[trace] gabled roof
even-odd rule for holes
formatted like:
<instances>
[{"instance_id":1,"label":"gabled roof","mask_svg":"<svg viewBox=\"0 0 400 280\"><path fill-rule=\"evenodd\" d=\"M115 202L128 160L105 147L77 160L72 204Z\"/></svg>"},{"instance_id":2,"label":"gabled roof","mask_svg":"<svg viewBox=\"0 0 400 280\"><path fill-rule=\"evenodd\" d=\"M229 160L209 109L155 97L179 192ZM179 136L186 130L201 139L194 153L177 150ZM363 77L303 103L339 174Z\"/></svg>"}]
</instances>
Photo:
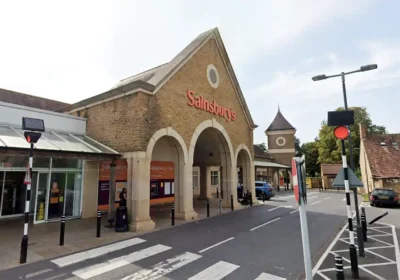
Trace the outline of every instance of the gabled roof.
<instances>
[{"instance_id":1,"label":"gabled roof","mask_svg":"<svg viewBox=\"0 0 400 280\"><path fill-rule=\"evenodd\" d=\"M272 131L291 130L295 130L295 129L286 119L282 114L279 108L278 107L278 111L274 119L266 131Z\"/></svg>"},{"instance_id":2,"label":"gabled roof","mask_svg":"<svg viewBox=\"0 0 400 280\"><path fill-rule=\"evenodd\" d=\"M254 154L255 158L260 158L265 159L272 160L273 158L268 152L264 151L257 145L253 145L254 147Z\"/></svg>"},{"instance_id":3,"label":"gabled roof","mask_svg":"<svg viewBox=\"0 0 400 280\"><path fill-rule=\"evenodd\" d=\"M14 104L28 107L40 109L50 111L55 111L60 108L67 106L69 104L57 101L39 97L18 92L8 90L0 88L0 101L2 102Z\"/></svg>"},{"instance_id":4,"label":"gabled roof","mask_svg":"<svg viewBox=\"0 0 400 280\"><path fill-rule=\"evenodd\" d=\"M122 80L108 91L101 94L76 103L65 109L65 111L73 112L102 102L111 98L118 98L124 95L140 91L150 94L155 94L192 56L206 43L211 39L215 39L222 57L235 89L241 106L244 112L249 125L253 129L257 127L252 118L237 79L232 66L219 32L218 28L214 28L199 35L177 55L172 60L167 63Z\"/></svg>"},{"instance_id":5,"label":"gabled roof","mask_svg":"<svg viewBox=\"0 0 400 280\"><path fill-rule=\"evenodd\" d=\"M367 139L362 139L365 150L370 167L371 171L373 177L378 178L400 178L400 134L387 134L385 135L369 135Z\"/></svg>"},{"instance_id":6,"label":"gabled roof","mask_svg":"<svg viewBox=\"0 0 400 280\"><path fill-rule=\"evenodd\" d=\"M321 164L321 173L324 175L337 175L341 169L343 165L341 164Z\"/></svg>"}]
</instances>

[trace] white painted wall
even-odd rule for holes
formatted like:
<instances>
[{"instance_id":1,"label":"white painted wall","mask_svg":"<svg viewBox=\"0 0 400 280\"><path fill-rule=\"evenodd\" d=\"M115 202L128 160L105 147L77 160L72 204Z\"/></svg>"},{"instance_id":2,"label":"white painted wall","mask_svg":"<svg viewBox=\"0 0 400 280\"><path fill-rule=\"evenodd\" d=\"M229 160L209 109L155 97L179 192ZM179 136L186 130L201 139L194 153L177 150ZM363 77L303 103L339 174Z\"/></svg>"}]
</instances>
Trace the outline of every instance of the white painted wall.
<instances>
[{"instance_id":1,"label":"white painted wall","mask_svg":"<svg viewBox=\"0 0 400 280\"><path fill-rule=\"evenodd\" d=\"M65 114L58 113L13 104L2 102L0 102L0 124L8 126L8 125L16 127L22 127L22 117L28 117L42 119L44 120L46 131L51 131L69 133L80 135L86 135L86 119Z\"/></svg>"}]
</instances>

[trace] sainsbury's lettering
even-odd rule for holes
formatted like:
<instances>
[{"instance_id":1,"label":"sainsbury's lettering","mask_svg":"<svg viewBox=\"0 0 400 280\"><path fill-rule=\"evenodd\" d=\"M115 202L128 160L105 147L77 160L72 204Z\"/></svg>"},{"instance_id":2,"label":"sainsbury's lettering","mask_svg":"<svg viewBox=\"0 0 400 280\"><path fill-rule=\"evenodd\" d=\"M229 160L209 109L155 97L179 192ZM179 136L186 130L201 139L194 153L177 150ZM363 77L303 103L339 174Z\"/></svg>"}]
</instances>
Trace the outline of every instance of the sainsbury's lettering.
<instances>
[{"instance_id":1,"label":"sainsbury's lettering","mask_svg":"<svg viewBox=\"0 0 400 280\"><path fill-rule=\"evenodd\" d=\"M225 118L228 121L234 121L236 118L236 112L232 110L234 109L229 108L229 109L217 104L214 100L212 101L207 100L202 96L195 96L195 92L188 90L187 92L188 104L189 106L197 108L201 110L206 111L212 114L218 115Z\"/></svg>"}]
</instances>

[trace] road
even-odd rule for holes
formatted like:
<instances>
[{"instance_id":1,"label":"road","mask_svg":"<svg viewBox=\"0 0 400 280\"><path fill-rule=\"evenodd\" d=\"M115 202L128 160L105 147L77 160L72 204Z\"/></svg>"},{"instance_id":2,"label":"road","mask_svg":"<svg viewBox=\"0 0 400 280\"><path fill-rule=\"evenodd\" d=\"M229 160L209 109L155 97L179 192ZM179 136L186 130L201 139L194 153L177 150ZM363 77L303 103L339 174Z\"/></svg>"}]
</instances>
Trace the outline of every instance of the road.
<instances>
[{"instance_id":1,"label":"road","mask_svg":"<svg viewBox=\"0 0 400 280\"><path fill-rule=\"evenodd\" d=\"M277 194L275 198L261 205L203 220L143 235L127 240L55 259L25 265L0 272L0 279L58 280L63 279L190 279L259 279L304 279L304 266L300 230L299 216L294 196ZM347 219L343 192L313 192L308 195L308 204L307 209L312 258L315 264Z\"/></svg>"}]
</instances>

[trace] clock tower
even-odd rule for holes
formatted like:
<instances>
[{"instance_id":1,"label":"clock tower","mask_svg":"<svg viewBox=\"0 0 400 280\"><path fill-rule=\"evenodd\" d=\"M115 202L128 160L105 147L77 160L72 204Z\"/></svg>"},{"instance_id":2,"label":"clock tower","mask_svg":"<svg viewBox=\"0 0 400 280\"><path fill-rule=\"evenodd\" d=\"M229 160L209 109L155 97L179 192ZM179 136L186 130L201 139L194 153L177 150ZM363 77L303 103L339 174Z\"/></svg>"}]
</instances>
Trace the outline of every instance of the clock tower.
<instances>
[{"instance_id":1,"label":"clock tower","mask_svg":"<svg viewBox=\"0 0 400 280\"><path fill-rule=\"evenodd\" d=\"M278 106L278 111L274 119L270 125L265 132L267 136L268 140L268 153L272 155L274 159L274 162L287 166L291 166L292 159L295 155L295 134L296 130L286 119L282 114Z\"/></svg>"}]
</instances>

